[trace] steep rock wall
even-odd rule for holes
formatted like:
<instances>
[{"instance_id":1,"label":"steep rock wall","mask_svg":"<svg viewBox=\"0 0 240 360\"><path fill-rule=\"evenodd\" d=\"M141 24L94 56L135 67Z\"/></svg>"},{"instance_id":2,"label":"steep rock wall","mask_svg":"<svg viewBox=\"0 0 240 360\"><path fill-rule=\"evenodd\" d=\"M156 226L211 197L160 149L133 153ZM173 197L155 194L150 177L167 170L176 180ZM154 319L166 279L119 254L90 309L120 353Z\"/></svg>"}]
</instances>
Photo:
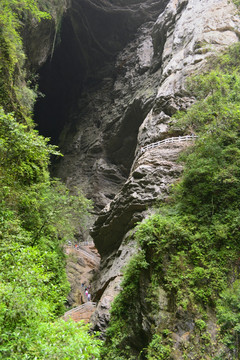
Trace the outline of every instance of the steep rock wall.
<instances>
[{"instance_id":1,"label":"steep rock wall","mask_svg":"<svg viewBox=\"0 0 240 360\"><path fill-rule=\"evenodd\" d=\"M102 310L102 305L105 301L105 288L107 283L107 290L106 297L108 297L113 279L112 292L115 293L117 288L116 279L121 279L121 267L126 264L134 250L134 245L130 239L129 231L137 222L145 218L147 213L151 212L151 206L154 202L163 200L168 194L169 187L179 176L181 172L181 165L176 163L178 155L186 145L182 143L159 147L148 151L140 156L139 150L141 146L169 137L168 132L168 123L171 117L177 110L186 108L193 103L195 99L187 97L184 88L184 81L188 76L204 67L207 57L238 41L240 21L234 5L227 1L190 1L171 1L165 10L151 27L149 33L149 37L145 39L145 44L135 49L135 54L139 54L140 48L148 47L151 42L153 47L149 60L149 67L144 74L150 82L149 91L153 91L156 95L150 104L150 110L139 128L135 158L128 178L121 190L100 214L93 227L92 236L102 256L102 263L98 278L95 283L96 298L100 301L94 319L96 328L103 330L107 320L106 309ZM166 295L162 290L158 301L164 304L163 309L157 320L151 319L146 310L147 306L144 299L146 294L139 297L140 307L139 319L142 319L142 328L147 337L150 331L151 323L166 318L166 312L170 320L172 316ZM179 345L187 332L191 332L193 322L181 313L180 321L176 319L176 337ZM125 81L136 83L139 75L136 77L135 73L137 66L135 62L135 68L127 71L124 78ZM141 100L146 93L143 80ZM133 74L134 78L129 77L129 73Z\"/></svg>"},{"instance_id":2,"label":"steep rock wall","mask_svg":"<svg viewBox=\"0 0 240 360\"><path fill-rule=\"evenodd\" d=\"M134 157L137 140L138 129L151 107L151 103L155 97L157 84L152 88L153 77L149 78L148 74L153 48L149 32L153 24L152 20L163 10L168 1L134 1L129 3L121 2L98 1L92 2L86 0L82 2L74 1L68 16L68 20L71 24L74 34L76 49L80 43L80 50L76 50L73 57L73 65L77 80L80 75L82 79L77 85L73 80L72 87L78 86L78 90L73 97L74 101L67 117L67 123L60 137L60 146L65 156L57 167L56 174L71 186L81 186L89 197L93 199L97 210L101 209L111 201L128 176ZM141 23L145 24L138 30L138 35L125 49L115 61L116 55L124 46L137 30ZM82 21L86 21L86 26L81 25Z\"/></svg>"},{"instance_id":3,"label":"steep rock wall","mask_svg":"<svg viewBox=\"0 0 240 360\"><path fill-rule=\"evenodd\" d=\"M70 0L59 0L57 3L50 1L48 5L47 1L44 5L44 11L48 12L50 18L42 20L39 23L35 18L30 19L24 25L22 32L24 47L27 59L26 60L26 67L30 69L32 73L37 71L42 66L47 62L50 57L51 60L59 40L60 32L60 24L63 18L68 10L70 6Z\"/></svg>"}]
</instances>

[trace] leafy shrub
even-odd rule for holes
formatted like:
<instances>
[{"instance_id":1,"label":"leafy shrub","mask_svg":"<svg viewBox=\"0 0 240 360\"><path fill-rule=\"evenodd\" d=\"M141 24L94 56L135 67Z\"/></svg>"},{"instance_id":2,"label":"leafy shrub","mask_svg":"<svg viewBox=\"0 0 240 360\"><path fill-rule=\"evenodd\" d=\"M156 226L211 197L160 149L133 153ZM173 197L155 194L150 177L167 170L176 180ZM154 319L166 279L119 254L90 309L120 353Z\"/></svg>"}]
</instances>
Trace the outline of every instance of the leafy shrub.
<instances>
[{"instance_id":1,"label":"leafy shrub","mask_svg":"<svg viewBox=\"0 0 240 360\"><path fill-rule=\"evenodd\" d=\"M89 326L81 322L75 323L72 321L67 321L59 320L52 323L42 323L37 329L29 345L28 356L39 359L50 360L54 359L61 360L67 359L71 360L88 360L93 359L97 360L100 359L100 355L101 341L94 336L89 334Z\"/></svg>"},{"instance_id":2,"label":"leafy shrub","mask_svg":"<svg viewBox=\"0 0 240 360\"><path fill-rule=\"evenodd\" d=\"M231 352L233 359L239 359L240 353L240 291L240 280L236 280L232 285L232 286L223 291L220 295L217 306L217 311L218 321L221 326L221 332L223 335L223 342Z\"/></svg>"},{"instance_id":3,"label":"leafy shrub","mask_svg":"<svg viewBox=\"0 0 240 360\"><path fill-rule=\"evenodd\" d=\"M23 49L22 40L20 34L20 29L23 23L23 18L32 17L37 21L43 18L50 18L49 14L39 9L37 0L2 0L0 4L0 55L0 104L7 112L15 110L19 117L27 119L32 109L33 101L31 101L27 105L22 102L26 99L23 95L22 88L25 93L28 92L28 97L35 99L34 91L27 89L24 67L25 55Z\"/></svg>"},{"instance_id":4,"label":"leafy shrub","mask_svg":"<svg viewBox=\"0 0 240 360\"><path fill-rule=\"evenodd\" d=\"M1 191L0 198L0 283L0 327L1 331L0 344L0 352L1 358L17 359L31 358L30 344L34 343L34 354L39 352L38 358L46 359L42 349L49 348L49 359L54 357L51 345L46 342L61 332L61 338L69 339L70 334L74 331L79 334L78 326L72 325L49 325L63 313L65 300L69 290L65 269L65 258L61 247L65 240L71 238L84 221L91 203L81 193L74 195L57 179L51 180L49 175L48 168L51 154L59 154L55 147L48 144L48 139L39 136L37 132L18 122L12 114L6 114L0 108L0 163L1 167L0 180ZM75 355L69 358L82 359L98 353L97 343L87 333L87 329L82 327L78 339L78 350L80 346L80 339L85 339L82 343L82 355ZM71 351L63 343L57 353L58 358L66 358L65 355ZM96 349L89 350L91 344L96 345ZM47 328L49 338L44 338ZM38 332L38 339L33 339Z\"/></svg>"},{"instance_id":5,"label":"leafy shrub","mask_svg":"<svg viewBox=\"0 0 240 360\"><path fill-rule=\"evenodd\" d=\"M62 247L65 240L72 237L82 225L91 205L81 192L73 194L57 179L51 179L48 169L51 155L60 155L56 147L48 144L50 140L40 136L33 128L33 122L30 117L36 94L26 77L25 65L25 56L20 32L23 25L28 21L51 18L49 14L43 10L47 8L53 13L55 8L60 10L54 15L57 24L56 28L60 28L60 19L65 1L31 0L1 0L0 5L0 190L0 354L0 358L13 360L32 359L99 359L100 341L90 334L88 326L56 320L66 310L64 305L69 289L65 268L65 258Z\"/></svg>"},{"instance_id":6,"label":"leafy shrub","mask_svg":"<svg viewBox=\"0 0 240 360\"><path fill-rule=\"evenodd\" d=\"M169 345L165 345L161 336L157 334L154 334L151 342L148 347L147 360L166 360L170 359L171 350L171 346Z\"/></svg>"},{"instance_id":7,"label":"leafy shrub","mask_svg":"<svg viewBox=\"0 0 240 360\"><path fill-rule=\"evenodd\" d=\"M102 350L102 358L111 360L112 358L120 360L134 358L132 350L128 345L128 340L137 335L142 336L139 333L140 329L139 322L139 305L136 300L139 296L140 282L140 278L142 271L146 270L148 266L144 256L144 253L140 251L136 256L132 258L126 270L123 282L122 283L122 291L115 299L111 311L111 323L107 331L107 340L105 345Z\"/></svg>"}]
</instances>

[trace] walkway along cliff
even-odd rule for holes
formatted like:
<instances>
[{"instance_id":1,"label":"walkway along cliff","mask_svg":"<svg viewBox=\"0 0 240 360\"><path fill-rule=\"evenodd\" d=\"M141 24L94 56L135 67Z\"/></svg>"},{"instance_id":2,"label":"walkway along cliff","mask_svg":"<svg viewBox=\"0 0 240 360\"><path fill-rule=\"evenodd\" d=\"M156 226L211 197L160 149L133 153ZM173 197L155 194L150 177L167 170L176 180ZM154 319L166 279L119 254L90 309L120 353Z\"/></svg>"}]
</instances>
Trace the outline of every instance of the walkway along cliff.
<instances>
[{"instance_id":1,"label":"walkway along cliff","mask_svg":"<svg viewBox=\"0 0 240 360\"><path fill-rule=\"evenodd\" d=\"M56 84L62 90L60 100L64 102L64 120L51 124L53 131L59 126L59 145L65 157L55 164L54 175L63 179L70 187L79 186L95 203L95 217L91 232L85 236L85 241L92 237L101 256L100 266L92 284L93 300L97 305L91 320L95 329L105 332L109 319L109 311L113 299L121 290L122 269L136 251L132 233L135 225L154 212L154 204L167 198L170 186L178 179L182 171L182 165L176 161L180 153L186 146L191 146L191 141L170 142L166 139L185 135L179 130L174 134L168 132L172 114L179 110L185 110L195 102L194 98L188 95L184 88L185 79L192 74L204 68L208 57L223 50L228 46L238 42L240 31L240 19L234 4L227 0L116 1L80 1L74 0L66 14L63 24L62 41L54 55L51 64L47 63L40 69L42 91L48 92L52 74L62 76L62 84ZM143 282L142 292L135 301L140 303L140 312L143 337L148 339L153 321L149 316ZM174 359L182 359L179 345L188 340L193 327L192 322L185 319L184 325L176 330L175 342L176 352ZM159 296L162 311L158 316L158 321L171 311L170 300L162 289ZM44 127L43 115L44 101L37 107L37 116L40 127ZM139 339L132 339L135 343L139 346ZM161 141L161 146L150 146ZM70 35L70 51L67 44ZM71 63L72 69L66 69Z\"/></svg>"}]
</instances>

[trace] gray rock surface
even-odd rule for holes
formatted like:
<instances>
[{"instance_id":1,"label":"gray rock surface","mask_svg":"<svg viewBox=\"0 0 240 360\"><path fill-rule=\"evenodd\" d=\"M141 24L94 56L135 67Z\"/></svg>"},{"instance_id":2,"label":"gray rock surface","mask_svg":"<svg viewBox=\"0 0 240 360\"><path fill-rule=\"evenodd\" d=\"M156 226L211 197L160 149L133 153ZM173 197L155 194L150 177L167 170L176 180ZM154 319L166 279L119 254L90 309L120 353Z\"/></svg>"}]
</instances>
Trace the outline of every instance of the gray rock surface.
<instances>
[{"instance_id":1,"label":"gray rock surface","mask_svg":"<svg viewBox=\"0 0 240 360\"><path fill-rule=\"evenodd\" d=\"M175 144L166 144L160 147L146 151L140 158L135 161L133 168L128 179L123 186L120 192L115 196L114 200L103 209L95 223L92 233L96 246L103 257L111 253L119 247L125 234L139 221L140 221L146 216L142 212L155 202L163 200L168 194L168 190L173 181L178 178L182 170L182 166L176 162L179 152L189 144L182 142Z\"/></svg>"},{"instance_id":2,"label":"gray rock surface","mask_svg":"<svg viewBox=\"0 0 240 360\"><path fill-rule=\"evenodd\" d=\"M119 55L116 61L114 75L104 78L98 87L90 88L79 100L71 114L68 123L61 135L60 144L64 157L56 169L55 174L60 177L71 187L76 185L83 188L84 192L93 199L97 210L101 209L109 203L114 197L126 180L133 162L137 141L137 135L139 127L150 109L156 94L158 81L158 77L149 74L149 65L152 54L151 40L150 34L153 23L148 23L139 29L138 37L127 46ZM142 52L146 42L147 54L143 57Z\"/></svg>"},{"instance_id":3,"label":"gray rock surface","mask_svg":"<svg viewBox=\"0 0 240 360\"><path fill-rule=\"evenodd\" d=\"M85 287L82 287L82 285L89 287L90 284L95 273L98 269L100 260L95 248L93 246L81 245L78 249L73 246L66 246L65 249L67 265L66 266L67 276L71 289L68 295L67 302L69 307L80 305L87 301L85 294ZM88 292L92 294L91 288Z\"/></svg>"},{"instance_id":4,"label":"gray rock surface","mask_svg":"<svg viewBox=\"0 0 240 360\"><path fill-rule=\"evenodd\" d=\"M124 62L124 75L118 76L114 83L114 89L119 90L119 99L114 100L118 110L124 109L124 113L129 112L132 104L142 102L142 109L151 109L139 126L136 153L138 157L139 147L168 137L170 118L178 109L187 109L195 100L185 94L184 85L185 78L205 66L207 57L233 43L238 41L239 17L237 16L235 7L227 1L187 1L171 1L154 24L149 24L150 31L139 34L136 41L129 44L119 56L117 66ZM99 216L94 226L92 233L101 254L107 253L118 247L124 234L134 223L132 219L133 214L143 210L155 200L163 198L168 192L167 188L180 174L180 166L176 164L177 155L181 148L176 149L174 144L168 148L162 147L146 154L134 161L133 167L127 180L121 190ZM120 117L111 128L113 135L110 142L116 144L117 138L121 132L120 128L126 117ZM144 74L138 72L139 55L146 45L146 54L144 60L147 67L152 64ZM147 93L151 93L149 106L145 107ZM154 53L151 49L149 33L152 35ZM107 233L112 233L114 228L114 237L109 241ZM157 62L161 65L161 69L154 71ZM105 147L109 135L105 127L104 136L107 132ZM131 96L133 100L126 103L126 98ZM168 162L167 167L163 165L164 161ZM130 120L127 127L131 128ZM115 221L116 225L111 226ZM137 40L138 46L135 45Z\"/></svg>"}]
</instances>

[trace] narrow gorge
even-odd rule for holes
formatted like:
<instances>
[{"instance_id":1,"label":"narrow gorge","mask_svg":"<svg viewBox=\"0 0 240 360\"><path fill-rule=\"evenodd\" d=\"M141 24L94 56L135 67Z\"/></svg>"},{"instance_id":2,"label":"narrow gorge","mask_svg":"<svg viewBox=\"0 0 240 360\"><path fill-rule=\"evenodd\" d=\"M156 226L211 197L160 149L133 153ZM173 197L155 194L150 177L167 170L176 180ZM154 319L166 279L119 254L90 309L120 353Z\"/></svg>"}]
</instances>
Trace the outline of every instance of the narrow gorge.
<instances>
[{"instance_id":1,"label":"narrow gorge","mask_svg":"<svg viewBox=\"0 0 240 360\"><path fill-rule=\"evenodd\" d=\"M233 350L219 338L219 323L216 316L217 301L211 293L208 299L201 293L211 282L210 267L201 257L205 250L203 231L204 225L197 225L202 200L196 201L188 215L182 215L190 203L187 190L176 190L180 205L173 205L172 190L180 180L185 166L180 154L192 153L190 149L199 141L199 159L204 141L204 137L215 131L210 129L202 136L194 122L178 124L178 112L185 113L199 100L198 95L189 89L188 81L192 77L211 70L211 65L219 55L239 42L240 30L239 2L225 0L61 0L61 7L53 1L56 16L38 23L33 21L27 24L22 31L28 71L37 73L38 91L43 94L35 103L33 115L39 134L51 138L51 143L58 146L63 156L52 156L51 175L62 180L74 194L78 188L93 204L87 224L71 241L83 245L79 251L72 246L64 246L67 257L67 273L71 288L67 302L68 306L78 306L85 302L82 286L86 283L91 286L92 304L85 315L75 318L90 321L92 331L99 331L107 347L101 359L151 359L176 360L239 359L238 337ZM239 275L239 255L237 250L225 267L230 288ZM217 225L205 242L217 234L220 240L216 251L221 254L223 241L227 236L218 216ZM203 223L216 214L218 191L209 200L209 213ZM200 251L189 245L188 238L203 244ZM164 244L168 232L166 251L156 245L157 239ZM221 184L232 184L234 180L222 176ZM214 122L217 116L213 110L206 115ZM153 219L151 232L146 226L147 219ZM110 309L117 296L117 302L110 317ZM202 181L193 179L190 189ZM199 197L204 197L204 190L198 190ZM219 293L228 285L219 285ZM194 118L197 122L201 116L200 111ZM85 244L95 244L90 248L83 248ZM179 226L177 222L181 215L183 220ZM192 293L186 284L194 286ZM230 93L231 83L228 89L221 92ZM213 91L207 93L206 98L212 96ZM210 149L205 157L210 160ZM220 278L218 271L214 270L216 277ZM124 271L128 273L123 283ZM198 87L204 89L204 81ZM229 124L226 116L223 124ZM168 225L164 217L171 219ZM193 262L188 256L195 256ZM161 141L157 146L149 146ZM211 245L205 253L210 253ZM223 169L228 169L224 162Z\"/></svg>"},{"instance_id":2,"label":"narrow gorge","mask_svg":"<svg viewBox=\"0 0 240 360\"><path fill-rule=\"evenodd\" d=\"M192 142L168 143L141 153L141 147L170 137L184 135L181 129L170 132L169 127L171 116L179 110L186 110L196 100L186 92L184 86L186 78L204 68L208 57L239 41L240 19L233 4L226 0L196 1L192 0L148 1L81 1L73 0L63 19L60 42L53 55L40 69L40 89L46 96L36 105L36 119L41 133L52 137L59 145L64 157L55 163L53 173L60 178L71 188L80 187L94 203L94 220L90 234L85 234L83 240L93 240L101 256L101 264L92 284L93 297L98 306L92 318L93 328L105 333L110 316L109 312L113 299L121 289L122 269L137 250L133 234L134 226L154 212L155 204L163 202L169 194L170 186L179 178L183 167L177 160L180 152ZM194 331L194 321L191 314L181 314L171 309L169 295L159 287L159 313L153 317L149 312L145 291L149 278L148 274L142 281L139 297L131 300L139 303L138 324L141 330L136 332L136 337L130 340L136 355L150 342L152 326L163 327L169 321L176 321L173 343L175 350L170 358L183 359L181 345L191 343L191 335ZM212 333L214 333L214 320L211 320Z\"/></svg>"}]
</instances>

